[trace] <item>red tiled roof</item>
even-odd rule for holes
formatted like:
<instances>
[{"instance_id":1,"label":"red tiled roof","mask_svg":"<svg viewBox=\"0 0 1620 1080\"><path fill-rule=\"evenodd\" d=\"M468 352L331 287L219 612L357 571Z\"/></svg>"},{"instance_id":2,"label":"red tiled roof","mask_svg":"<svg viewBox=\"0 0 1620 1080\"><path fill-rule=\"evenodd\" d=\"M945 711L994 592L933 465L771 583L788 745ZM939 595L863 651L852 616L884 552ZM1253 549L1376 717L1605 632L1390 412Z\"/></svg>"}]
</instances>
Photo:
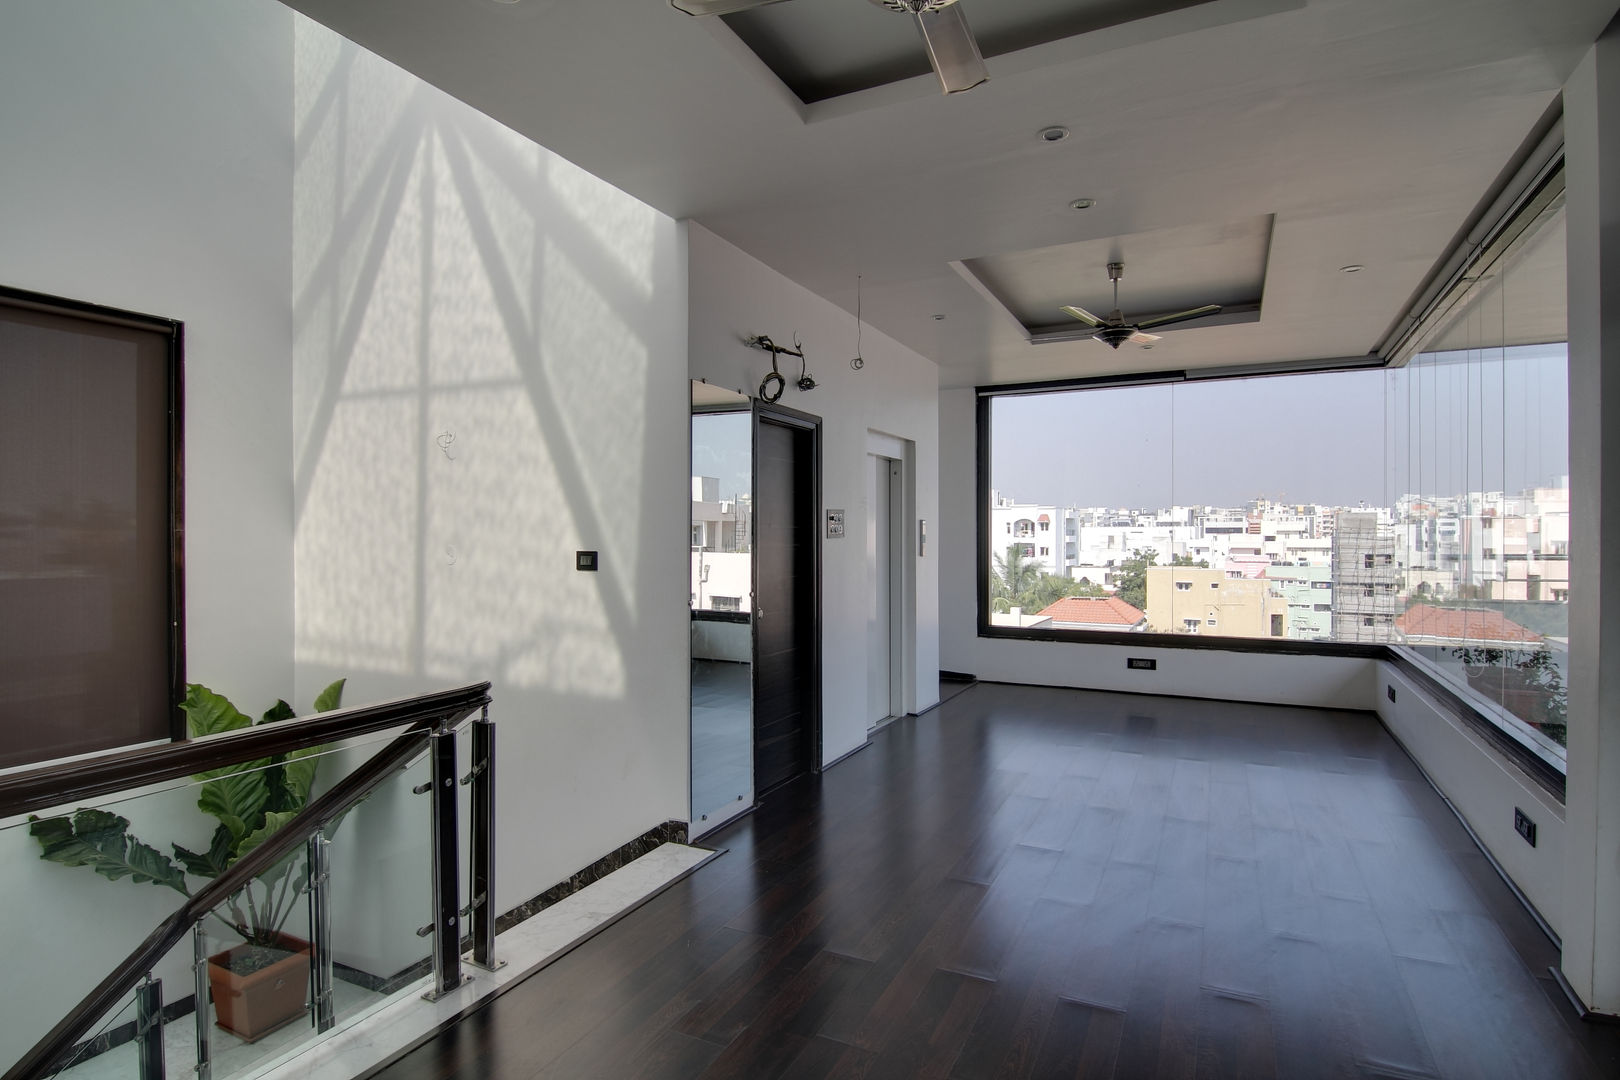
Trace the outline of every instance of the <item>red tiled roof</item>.
<instances>
[{"instance_id":1,"label":"red tiled roof","mask_svg":"<svg viewBox=\"0 0 1620 1080\"><path fill-rule=\"evenodd\" d=\"M1044 513L1039 515L1037 520L1041 522L1050 522L1050 516Z\"/></svg>"},{"instance_id":2,"label":"red tiled roof","mask_svg":"<svg viewBox=\"0 0 1620 1080\"><path fill-rule=\"evenodd\" d=\"M1501 612L1487 609L1444 608L1427 604L1416 604L1395 619L1396 628L1408 637L1442 638L1460 641L1520 642L1533 643L1543 641L1542 637L1523 626L1506 618Z\"/></svg>"},{"instance_id":3,"label":"red tiled roof","mask_svg":"<svg viewBox=\"0 0 1620 1080\"><path fill-rule=\"evenodd\" d=\"M1144 620L1146 616L1141 610L1115 597L1069 597L1056 601L1037 614L1051 617L1053 622L1132 626Z\"/></svg>"}]
</instances>

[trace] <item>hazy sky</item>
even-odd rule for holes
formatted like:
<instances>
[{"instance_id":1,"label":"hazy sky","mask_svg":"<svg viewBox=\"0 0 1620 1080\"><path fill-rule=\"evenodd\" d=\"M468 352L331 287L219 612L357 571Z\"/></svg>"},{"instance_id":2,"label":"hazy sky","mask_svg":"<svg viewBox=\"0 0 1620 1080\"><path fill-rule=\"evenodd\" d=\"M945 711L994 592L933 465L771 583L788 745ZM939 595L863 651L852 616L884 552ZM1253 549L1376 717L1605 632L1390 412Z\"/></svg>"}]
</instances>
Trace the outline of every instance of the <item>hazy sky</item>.
<instances>
[{"instance_id":1,"label":"hazy sky","mask_svg":"<svg viewBox=\"0 0 1620 1080\"><path fill-rule=\"evenodd\" d=\"M718 478L720 499L728 500L739 494L751 494L751 416L749 412L695 414L692 418L693 440L691 475Z\"/></svg>"},{"instance_id":2,"label":"hazy sky","mask_svg":"<svg viewBox=\"0 0 1620 1080\"><path fill-rule=\"evenodd\" d=\"M1567 474L1567 388L1563 346L1537 346L1491 352L1441 354L1401 370L1338 372L996 398L992 406L992 488L1023 503L1154 508L1176 504L1238 506L1260 496L1286 503L1390 505L1402 492L1453 493L1469 490L1517 490Z\"/></svg>"}]
</instances>

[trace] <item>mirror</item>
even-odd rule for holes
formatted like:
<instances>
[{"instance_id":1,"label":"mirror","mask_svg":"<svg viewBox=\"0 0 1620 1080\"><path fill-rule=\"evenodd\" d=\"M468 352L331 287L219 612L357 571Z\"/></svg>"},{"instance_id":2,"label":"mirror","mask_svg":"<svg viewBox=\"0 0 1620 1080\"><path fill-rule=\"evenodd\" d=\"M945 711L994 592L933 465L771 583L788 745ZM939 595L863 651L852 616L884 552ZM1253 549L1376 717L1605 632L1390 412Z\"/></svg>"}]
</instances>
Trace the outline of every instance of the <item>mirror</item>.
<instances>
[{"instance_id":1,"label":"mirror","mask_svg":"<svg viewBox=\"0 0 1620 1080\"><path fill-rule=\"evenodd\" d=\"M692 384L690 589L691 723L691 834L695 837L750 807L753 803L752 614L752 418L749 398L699 381Z\"/></svg>"}]
</instances>

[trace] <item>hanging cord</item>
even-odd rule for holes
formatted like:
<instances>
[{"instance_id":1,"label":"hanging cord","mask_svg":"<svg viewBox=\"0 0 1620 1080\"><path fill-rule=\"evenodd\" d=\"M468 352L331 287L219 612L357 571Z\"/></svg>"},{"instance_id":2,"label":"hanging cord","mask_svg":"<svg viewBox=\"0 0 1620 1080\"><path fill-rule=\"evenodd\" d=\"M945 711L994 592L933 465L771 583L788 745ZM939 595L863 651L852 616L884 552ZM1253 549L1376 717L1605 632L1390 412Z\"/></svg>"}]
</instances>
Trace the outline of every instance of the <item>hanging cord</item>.
<instances>
[{"instance_id":1,"label":"hanging cord","mask_svg":"<svg viewBox=\"0 0 1620 1080\"><path fill-rule=\"evenodd\" d=\"M857 281L857 342L856 355L850 362L851 369L859 371L864 367L864 362L861 344L862 317L861 310L861 284L862 278L858 274Z\"/></svg>"},{"instance_id":2,"label":"hanging cord","mask_svg":"<svg viewBox=\"0 0 1620 1080\"><path fill-rule=\"evenodd\" d=\"M807 373L807 359L804 354L803 347L795 333L794 342L798 355L801 360L801 372L796 384L799 391L809 391L815 389L817 385L816 381Z\"/></svg>"}]
</instances>

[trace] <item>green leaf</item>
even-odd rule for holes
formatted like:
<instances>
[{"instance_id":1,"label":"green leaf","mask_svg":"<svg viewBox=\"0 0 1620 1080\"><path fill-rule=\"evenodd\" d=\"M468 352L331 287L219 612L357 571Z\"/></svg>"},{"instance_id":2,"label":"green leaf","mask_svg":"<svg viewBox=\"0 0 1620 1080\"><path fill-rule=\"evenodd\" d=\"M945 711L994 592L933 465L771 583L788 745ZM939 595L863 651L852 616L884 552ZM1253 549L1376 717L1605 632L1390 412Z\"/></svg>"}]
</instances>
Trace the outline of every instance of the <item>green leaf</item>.
<instances>
[{"instance_id":1,"label":"green leaf","mask_svg":"<svg viewBox=\"0 0 1620 1080\"><path fill-rule=\"evenodd\" d=\"M224 871L235 856L236 838L228 826L222 824L216 828L210 848L206 853L200 854L192 852L177 844L172 845L176 858L189 874L200 877L214 878Z\"/></svg>"},{"instance_id":2,"label":"green leaf","mask_svg":"<svg viewBox=\"0 0 1620 1080\"><path fill-rule=\"evenodd\" d=\"M260 724L271 723L283 720L295 718L295 713L285 700L278 699L274 706L265 712L259 722Z\"/></svg>"},{"instance_id":3,"label":"green leaf","mask_svg":"<svg viewBox=\"0 0 1620 1080\"><path fill-rule=\"evenodd\" d=\"M228 700L201 684L188 684L186 700L180 705L187 716L188 733L194 738L250 727L252 721Z\"/></svg>"},{"instance_id":4,"label":"green leaf","mask_svg":"<svg viewBox=\"0 0 1620 1080\"><path fill-rule=\"evenodd\" d=\"M238 847L233 861L245 856L271 838L296 816L296 812L289 811L266 814L264 825L244 838Z\"/></svg>"},{"instance_id":5,"label":"green leaf","mask_svg":"<svg viewBox=\"0 0 1620 1080\"><path fill-rule=\"evenodd\" d=\"M87 866L110 881L127 877L136 883L166 885L189 897L183 871L155 849L128 835L129 821L123 817L99 810L79 810L73 818L31 819L30 832L41 844L43 859L67 866Z\"/></svg>"},{"instance_id":6,"label":"green leaf","mask_svg":"<svg viewBox=\"0 0 1620 1080\"><path fill-rule=\"evenodd\" d=\"M321 754L330 747L320 746L293 751L287 755L282 767L283 779L287 796L285 805L287 809L300 810L306 805L316 776Z\"/></svg>"},{"instance_id":7,"label":"green leaf","mask_svg":"<svg viewBox=\"0 0 1620 1080\"><path fill-rule=\"evenodd\" d=\"M233 835L239 840L255 827L266 806L270 794L269 787L263 768L269 764L266 759L235 767L238 771L216 776L202 786L198 800L199 809L216 817L232 831Z\"/></svg>"},{"instance_id":8,"label":"green leaf","mask_svg":"<svg viewBox=\"0 0 1620 1080\"><path fill-rule=\"evenodd\" d=\"M240 859L270 839L296 816L296 812L271 813L265 816L265 824L243 839L237 850L236 858ZM298 860L288 856L258 876L258 880L268 889L279 883L282 878L290 871Z\"/></svg>"},{"instance_id":9,"label":"green leaf","mask_svg":"<svg viewBox=\"0 0 1620 1080\"><path fill-rule=\"evenodd\" d=\"M331 684L315 699L314 706L316 712L325 712L340 708L346 679L339 679Z\"/></svg>"}]
</instances>

